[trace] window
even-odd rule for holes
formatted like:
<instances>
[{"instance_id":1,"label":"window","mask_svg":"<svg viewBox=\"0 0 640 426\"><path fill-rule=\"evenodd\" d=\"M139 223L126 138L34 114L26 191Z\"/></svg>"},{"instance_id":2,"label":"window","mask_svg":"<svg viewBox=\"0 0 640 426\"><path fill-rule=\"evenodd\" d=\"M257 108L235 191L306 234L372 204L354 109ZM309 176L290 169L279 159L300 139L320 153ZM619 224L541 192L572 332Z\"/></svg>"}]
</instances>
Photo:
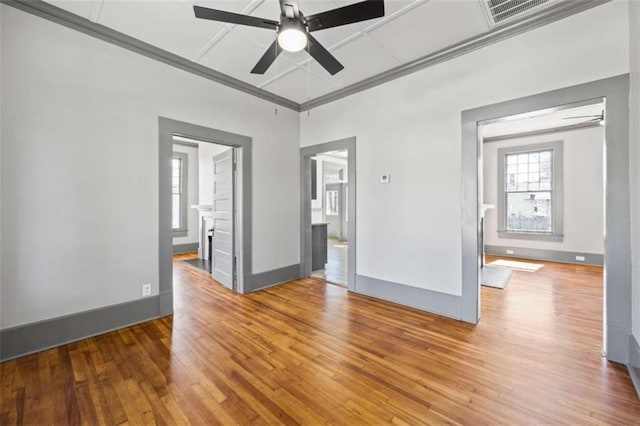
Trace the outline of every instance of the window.
<instances>
[{"instance_id":1,"label":"window","mask_svg":"<svg viewBox=\"0 0 640 426\"><path fill-rule=\"evenodd\" d=\"M533 239L553 241L562 241L562 141L547 143L498 149L498 233L500 238L510 238Z\"/></svg>"},{"instance_id":2,"label":"window","mask_svg":"<svg viewBox=\"0 0 640 426\"><path fill-rule=\"evenodd\" d=\"M173 237L186 236L188 232L187 227L187 175L188 157L186 153L178 152L173 152L172 163L172 221Z\"/></svg>"},{"instance_id":3,"label":"window","mask_svg":"<svg viewBox=\"0 0 640 426\"><path fill-rule=\"evenodd\" d=\"M326 192L326 216L339 216L338 195L338 190L330 190Z\"/></svg>"}]
</instances>

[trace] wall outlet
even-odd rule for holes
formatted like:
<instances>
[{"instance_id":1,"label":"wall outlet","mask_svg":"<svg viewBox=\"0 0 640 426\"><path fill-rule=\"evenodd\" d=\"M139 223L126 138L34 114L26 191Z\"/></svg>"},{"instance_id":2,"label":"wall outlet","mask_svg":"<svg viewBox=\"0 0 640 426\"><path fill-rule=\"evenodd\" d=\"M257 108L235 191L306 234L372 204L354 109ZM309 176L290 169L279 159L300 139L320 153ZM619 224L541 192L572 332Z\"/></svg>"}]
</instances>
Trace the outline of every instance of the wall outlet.
<instances>
[{"instance_id":1,"label":"wall outlet","mask_svg":"<svg viewBox=\"0 0 640 426\"><path fill-rule=\"evenodd\" d=\"M391 183L390 182L390 174L384 174L380 176L380 183L385 184Z\"/></svg>"},{"instance_id":2,"label":"wall outlet","mask_svg":"<svg viewBox=\"0 0 640 426\"><path fill-rule=\"evenodd\" d=\"M507 249L506 252L506 254L514 254L514 250L510 249Z\"/></svg>"},{"instance_id":3,"label":"wall outlet","mask_svg":"<svg viewBox=\"0 0 640 426\"><path fill-rule=\"evenodd\" d=\"M576 257L576 261L580 261L584 262L585 260L585 256L576 256L575 259Z\"/></svg>"},{"instance_id":4,"label":"wall outlet","mask_svg":"<svg viewBox=\"0 0 640 426\"><path fill-rule=\"evenodd\" d=\"M150 296L151 294L151 284L149 283L142 285L142 296Z\"/></svg>"}]
</instances>

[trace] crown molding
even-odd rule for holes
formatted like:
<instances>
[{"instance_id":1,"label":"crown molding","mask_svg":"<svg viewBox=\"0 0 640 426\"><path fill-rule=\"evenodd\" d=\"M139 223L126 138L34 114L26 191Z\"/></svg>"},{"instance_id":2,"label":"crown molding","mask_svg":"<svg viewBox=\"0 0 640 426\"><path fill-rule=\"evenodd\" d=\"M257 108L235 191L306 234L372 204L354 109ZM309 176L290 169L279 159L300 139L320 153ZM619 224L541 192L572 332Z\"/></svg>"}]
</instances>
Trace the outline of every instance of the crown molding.
<instances>
[{"instance_id":1,"label":"crown molding","mask_svg":"<svg viewBox=\"0 0 640 426\"><path fill-rule=\"evenodd\" d=\"M340 99L382 84L460 56L523 33L609 2L612 0L565 0L557 5L495 27L489 31L465 40L448 47L426 55L400 66L396 67L340 89L313 99L300 105L302 112Z\"/></svg>"},{"instance_id":2,"label":"crown molding","mask_svg":"<svg viewBox=\"0 0 640 426\"><path fill-rule=\"evenodd\" d=\"M371 88L482 48L609 2L613 0L566 0L540 11L495 27L489 31L424 56L402 65L308 101L301 104L204 66L135 38L101 25L40 0L0 0L0 3L5 4L89 35L215 82L298 112L306 111Z\"/></svg>"},{"instance_id":3,"label":"crown molding","mask_svg":"<svg viewBox=\"0 0 640 426\"><path fill-rule=\"evenodd\" d=\"M300 105L296 102L256 87L250 84L194 62L145 42L79 16L41 0L0 0L1 3L78 31L158 61L226 86L249 94L295 111L300 111Z\"/></svg>"}]
</instances>

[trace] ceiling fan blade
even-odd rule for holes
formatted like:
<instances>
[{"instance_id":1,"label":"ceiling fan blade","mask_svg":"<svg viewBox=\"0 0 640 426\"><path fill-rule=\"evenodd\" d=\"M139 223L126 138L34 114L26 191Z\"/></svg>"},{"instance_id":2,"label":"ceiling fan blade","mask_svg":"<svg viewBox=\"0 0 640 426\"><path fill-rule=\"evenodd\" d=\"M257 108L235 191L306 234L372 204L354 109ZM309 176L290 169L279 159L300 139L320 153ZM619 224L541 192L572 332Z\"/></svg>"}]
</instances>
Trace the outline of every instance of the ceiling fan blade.
<instances>
[{"instance_id":1,"label":"ceiling fan blade","mask_svg":"<svg viewBox=\"0 0 640 426\"><path fill-rule=\"evenodd\" d=\"M334 75L345 67L311 35L307 33L308 41L306 48L307 52L322 66L332 75Z\"/></svg>"},{"instance_id":2,"label":"ceiling fan blade","mask_svg":"<svg viewBox=\"0 0 640 426\"><path fill-rule=\"evenodd\" d=\"M256 74L264 74L272 64L276 60L278 56L282 51L282 49L278 43L277 38L270 46L266 51L258 62L251 71L251 73Z\"/></svg>"},{"instance_id":3,"label":"ceiling fan blade","mask_svg":"<svg viewBox=\"0 0 640 426\"><path fill-rule=\"evenodd\" d=\"M218 21L228 23L250 26L271 29L277 29L279 22L267 19L218 10L198 6L194 6L194 10L196 18Z\"/></svg>"},{"instance_id":4,"label":"ceiling fan blade","mask_svg":"<svg viewBox=\"0 0 640 426\"><path fill-rule=\"evenodd\" d=\"M361 2L312 15L306 16L306 20L309 31L316 31L339 26L363 21L376 18L383 17L385 12L384 4L384 0L366 0Z\"/></svg>"}]
</instances>

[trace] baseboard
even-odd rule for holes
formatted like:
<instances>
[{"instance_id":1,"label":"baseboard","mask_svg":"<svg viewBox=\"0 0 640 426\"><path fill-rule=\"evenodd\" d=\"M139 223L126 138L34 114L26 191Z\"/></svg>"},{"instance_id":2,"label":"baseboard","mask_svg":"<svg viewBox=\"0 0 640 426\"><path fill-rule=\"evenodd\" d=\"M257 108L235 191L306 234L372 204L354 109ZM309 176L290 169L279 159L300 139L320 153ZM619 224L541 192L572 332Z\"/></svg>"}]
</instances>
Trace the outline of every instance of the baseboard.
<instances>
[{"instance_id":1,"label":"baseboard","mask_svg":"<svg viewBox=\"0 0 640 426\"><path fill-rule=\"evenodd\" d=\"M639 399L640 399L640 346L633 334L629 334L629 362L627 365L628 371Z\"/></svg>"},{"instance_id":2,"label":"baseboard","mask_svg":"<svg viewBox=\"0 0 640 426\"><path fill-rule=\"evenodd\" d=\"M160 296L156 295L132 301L91 310L33 323L0 330L0 361L5 361L45 350L69 343L109 332L160 317Z\"/></svg>"},{"instance_id":3,"label":"baseboard","mask_svg":"<svg viewBox=\"0 0 640 426\"><path fill-rule=\"evenodd\" d=\"M506 246L485 245L485 253L491 255L496 255L504 257L511 257L554 262L585 265L604 266L604 255L600 254L577 252L527 248ZM575 256L583 256L586 261L577 261ZM513 250L513 253L507 254L506 250Z\"/></svg>"},{"instance_id":4,"label":"baseboard","mask_svg":"<svg viewBox=\"0 0 640 426\"><path fill-rule=\"evenodd\" d=\"M419 288L365 276L361 275L356 275L355 293L361 294L415 308L440 315L460 320L462 316L461 308L462 306L462 297Z\"/></svg>"},{"instance_id":5,"label":"baseboard","mask_svg":"<svg viewBox=\"0 0 640 426\"><path fill-rule=\"evenodd\" d=\"M300 274L301 268L300 264L296 264L281 268L252 275L252 291L259 290L268 287L300 278Z\"/></svg>"},{"instance_id":6,"label":"baseboard","mask_svg":"<svg viewBox=\"0 0 640 426\"><path fill-rule=\"evenodd\" d=\"M173 245L173 254L186 253L198 251L199 247L199 242L193 243L179 244Z\"/></svg>"},{"instance_id":7,"label":"baseboard","mask_svg":"<svg viewBox=\"0 0 640 426\"><path fill-rule=\"evenodd\" d=\"M629 364L629 330L611 324L607 324L606 331L607 329L607 341L606 356L608 360L616 362L625 365Z\"/></svg>"}]
</instances>

